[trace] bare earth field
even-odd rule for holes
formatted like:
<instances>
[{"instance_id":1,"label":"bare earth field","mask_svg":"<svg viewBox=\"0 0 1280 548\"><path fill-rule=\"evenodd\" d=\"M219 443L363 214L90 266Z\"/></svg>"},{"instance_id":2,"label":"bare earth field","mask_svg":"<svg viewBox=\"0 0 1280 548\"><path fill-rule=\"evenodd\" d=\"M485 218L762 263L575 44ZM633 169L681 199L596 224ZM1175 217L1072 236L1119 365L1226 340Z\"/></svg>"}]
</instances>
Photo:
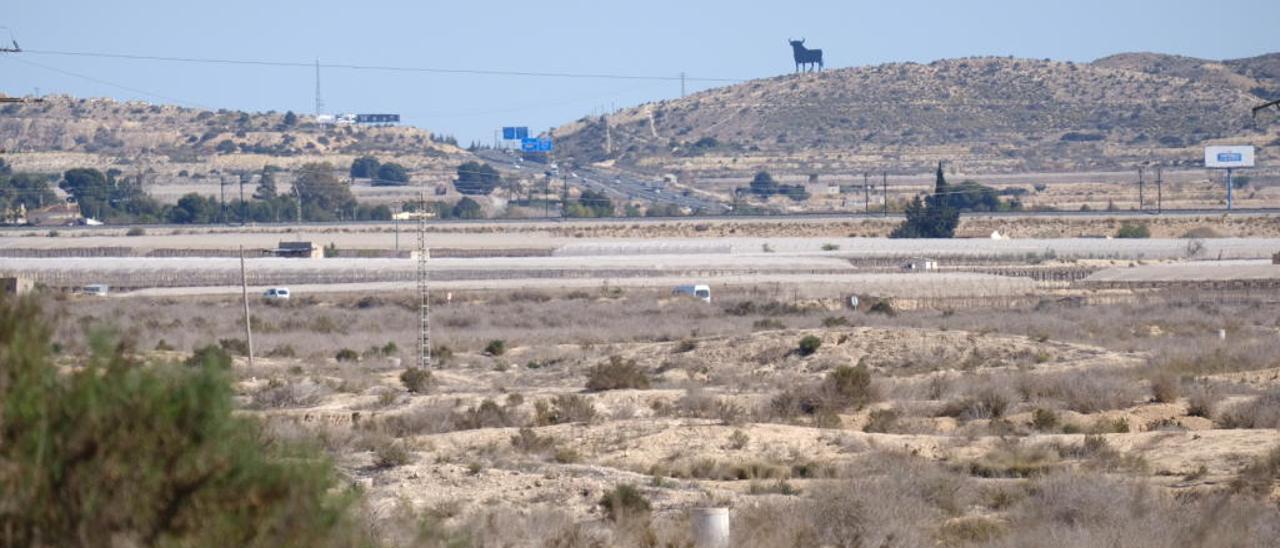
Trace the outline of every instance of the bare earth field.
<instances>
[{"instance_id":1,"label":"bare earth field","mask_svg":"<svg viewBox=\"0 0 1280 548\"><path fill-rule=\"evenodd\" d=\"M1271 546L1280 533L1280 267L1269 259L1280 247L1275 237L1099 238L904 240L850 236L872 222L830 220L433 225L428 243L452 255L430 259L432 363L426 372L416 368L419 313L414 259L381 257L394 250L394 226L151 230L137 237L104 230L16 231L0 235L0 272L29 276L44 286L61 353L85 353L96 330L110 323L125 349L157 360L177 362L210 345L231 352L239 412L261 419L268 439L321 446L363 495L364 518L379 539L401 546L691 546L690 510L710 506L730 510L734 546ZM232 245L266 249L298 238L374 255L310 259L247 259L255 361L248 362L237 258L225 255ZM1274 231L1271 217L1151 220L1159 233L1209 227L1218 235ZM712 285L711 303L673 296L671 286L697 282ZM57 290L108 282L114 293L103 299ZM920 255L940 261L936 271L906 272L902 263ZM107 256L33 256L69 248L112 250ZM1117 219L1038 220L1094 230ZM294 292L288 301L268 301L255 295L284 284ZM193 257L146 256L158 250L188 250ZM1046 227L992 218L1015 231ZM401 233L401 249L412 249L415 236Z\"/></svg>"},{"instance_id":2,"label":"bare earth field","mask_svg":"<svg viewBox=\"0 0 1280 548\"><path fill-rule=\"evenodd\" d=\"M279 440L313 440L327 449L350 482L363 486L369 517L392 543L439 545L464 537L490 545L629 546L688 542L688 509L710 505L730 508L736 546L840 546L840 523L859 522L876 545L1024 546L1059 537L1066 546L1172 546L1209 534L1208 546L1267 546L1280 528L1274 469L1258 463L1274 462L1280 416L1280 327L1272 308L1249 305L1136 305L880 313L832 310L781 292L728 290L711 304L669 297L662 290L599 288L569 291L530 289L461 292L433 307L434 366L429 390L408 392L400 374L413 359L416 313L410 293L314 294L285 304L254 303L256 363L236 360L237 390L245 412L261 417ZM180 357L199 345L243 345L238 297L138 297L126 299L59 298L52 307L68 351L84 343L86 330L110 318L127 345L156 355ZM610 521L598 502L620 485L633 485L653 509L640 521ZM808 352L799 343L811 335L819 343Z\"/></svg>"}]
</instances>

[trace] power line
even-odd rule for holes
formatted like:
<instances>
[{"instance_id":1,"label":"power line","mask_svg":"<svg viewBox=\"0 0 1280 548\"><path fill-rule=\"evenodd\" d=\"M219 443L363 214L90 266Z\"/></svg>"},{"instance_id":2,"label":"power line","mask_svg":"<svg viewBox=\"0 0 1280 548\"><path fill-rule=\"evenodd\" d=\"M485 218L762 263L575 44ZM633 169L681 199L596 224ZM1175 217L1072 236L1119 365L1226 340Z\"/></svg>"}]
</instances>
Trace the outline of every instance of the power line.
<instances>
[{"instance_id":1,"label":"power line","mask_svg":"<svg viewBox=\"0 0 1280 548\"><path fill-rule=\"evenodd\" d=\"M625 74L615 73L589 73L469 69L340 63L314 63L268 60L165 56L74 51L42 50L22 50L26 54L50 55L145 61L278 67L301 68L311 68L315 67L337 69L394 72L408 72L494 76L587 79L707 82L741 82L747 79L699 77L690 77L677 74L669 76Z\"/></svg>"},{"instance_id":2,"label":"power line","mask_svg":"<svg viewBox=\"0 0 1280 548\"><path fill-rule=\"evenodd\" d=\"M201 104L151 92L86 75L70 71L15 57L0 57L46 70L99 84L116 88L138 94L160 99L171 102L212 110L212 108Z\"/></svg>"}]
</instances>

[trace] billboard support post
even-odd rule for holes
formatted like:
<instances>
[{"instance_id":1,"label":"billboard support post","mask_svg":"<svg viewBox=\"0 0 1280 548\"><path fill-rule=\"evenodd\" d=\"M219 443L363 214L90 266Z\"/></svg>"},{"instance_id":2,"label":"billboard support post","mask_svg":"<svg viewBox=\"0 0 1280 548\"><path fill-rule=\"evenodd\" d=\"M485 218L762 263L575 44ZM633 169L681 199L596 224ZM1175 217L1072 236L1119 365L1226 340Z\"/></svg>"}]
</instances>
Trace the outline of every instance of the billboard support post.
<instances>
[{"instance_id":1,"label":"billboard support post","mask_svg":"<svg viewBox=\"0 0 1280 548\"><path fill-rule=\"evenodd\" d=\"M1233 168L1226 168L1227 203L1227 210L1230 211L1233 209L1233 186L1232 176Z\"/></svg>"},{"instance_id":2,"label":"billboard support post","mask_svg":"<svg viewBox=\"0 0 1280 548\"><path fill-rule=\"evenodd\" d=\"M1209 168L1226 169L1226 211L1232 211L1234 195L1233 170L1240 168L1254 167L1255 155L1254 147L1250 145L1240 146L1209 146L1205 148L1205 167Z\"/></svg>"}]
</instances>

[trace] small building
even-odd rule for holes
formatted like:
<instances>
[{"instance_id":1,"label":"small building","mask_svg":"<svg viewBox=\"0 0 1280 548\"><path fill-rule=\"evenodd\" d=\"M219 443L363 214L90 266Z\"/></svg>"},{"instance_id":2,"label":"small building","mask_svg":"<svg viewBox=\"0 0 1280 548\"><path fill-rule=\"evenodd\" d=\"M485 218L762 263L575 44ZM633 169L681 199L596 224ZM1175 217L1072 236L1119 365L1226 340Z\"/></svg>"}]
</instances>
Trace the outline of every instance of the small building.
<instances>
[{"instance_id":1,"label":"small building","mask_svg":"<svg viewBox=\"0 0 1280 548\"><path fill-rule=\"evenodd\" d=\"M23 295L34 291L34 283L32 279L21 277L14 277L0 277L0 293L7 295Z\"/></svg>"},{"instance_id":2,"label":"small building","mask_svg":"<svg viewBox=\"0 0 1280 548\"><path fill-rule=\"evenodd\" d=\"M921 257L914 257L903 265L903 269L907 271L921 272L926 271L936 271L938 267L937 261L933 259Z\"/></svg>"},{"instance_id":3,"label":"small building","mask_svg":"<svg viewBox=\"0 0 1280 548\"><path fill-rule=\"evenodd\" d=\"M273 252L276 256L286 258L309 258L316 259L324 257L324 251L322 247L316 246L311 242L307 241L297 241L293 242L279 242L277 249Z\"/></svg>"},{"instance_id":4,"label":"small building","mask_svg":"<svg viewBox=\"0 0 1280 548\"><path fill-rule=\"evenodd\" d=\"M31 225L40 226L67 226L79 224L83 218L78 203L61 203L34 210L26 211L26 222Z\"/></svg>"}]
</instances>

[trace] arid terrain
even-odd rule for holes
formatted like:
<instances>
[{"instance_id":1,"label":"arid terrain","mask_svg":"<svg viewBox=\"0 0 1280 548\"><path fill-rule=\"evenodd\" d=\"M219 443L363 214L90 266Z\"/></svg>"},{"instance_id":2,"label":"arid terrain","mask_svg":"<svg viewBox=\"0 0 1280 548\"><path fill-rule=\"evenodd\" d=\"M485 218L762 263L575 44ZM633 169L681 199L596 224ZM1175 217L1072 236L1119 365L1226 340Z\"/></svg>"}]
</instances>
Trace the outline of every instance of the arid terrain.
<instances>
[{"instance_id":1,"label":"arid terrain","mask_svg":"<svg viewBox=\"0 0 1280 548\"><path fill-rule=\"evenodd\" d=\"M877 547L1264 548L1280 540L1280 270L1280 116L1251 108L1280 92L1280 53L1221 61L1128 52L1085 63L993 56L853 67L751 80L585 118L553 128L554 154L494 150L421 129L321 122L316 116L203 109L56 95L8 99L0 108L0 282L0 545L669 548ZM337 65L444 76L656 80L601 66L595 74L428 68ZM1257 166L1235 172L1231 212L1223 172L1204 168L1203 146L1230 143L1257 146ZM716 542L700 516L726 511L732 531ZM167 61L282 67L284 62L171 58ZM323 112L316 59L316 112Z\"/></svg>"},{"instance_id":2,"label":"arid terrain","mask_svg":"<svg viewBox=\"0 0 1280 548\"><path fill-rule=\"evenodd\" d=\"M212 346L231 354L237 408L263 421L269 440L317 445L335 461L344 483L359 487L364 518L376 538L397 545L688 546L691 508L728 507L736 546L835 546L854 537L869 545L1028 546L1054 537L1054 546L1267 546L1279 531L1280 385L1280 268L1269 259L1280 246L1271 217L1151 218L1155 239L890 240L849 234L877 228L875 222L838 220L432 225L428 243L444 255L431 261L430 375L417 375L418 312L413 259L350 256L319 259L249 258L254 363L248 363L237 261L228 242L270 249L280 239L309 238L363 255L394 252L394 226L356 225L281 232L273 228L157 229L133 237L105 228L7 234L0 269L44 283L61 353L86 353L97 328L109 325L128 352L177 363ZM1123 219L1063 220L1061 226L992 218L1000 230L1016 234L1075 229L1109 235ZM670 287L698 281L712 285L711 303L672 294ZM106 298L61 291L94 281L116 287ZM901 264L921 255L939 259L937 271L906 273ZM264 288L286 285L294 291L288 301L258 298ZM629 510L605 504L623 490ZM400 234L401 250L413 249L415 235ZM153 255L176 248L190 251L184 258ZM110 252L56 256L76 248Z\"/></svg>"},{"instance_id":3,"label":"arid terrain","mask_svg":"<svg viewBox=\"0 0 1280 548\"><path fill-rule=\"evenodd\" d=\"M670 296L661 290L605 288L568 291L532 290L461 292L433 306L433 363L431 388L408 392L400 375L414 359L414 300L407 293L310 295L280 305L254 304L256 363L238 357L234 370L242 408L266 420L272 437L319 440L351 482L363 486L369 511L387 538L481 538L520 545L630 545L646 535L677 544L687 540L687 508L709 505L730 507L739 546L808 545L830 536L839 519L858 518L866 539L895 539L896 545L1023 546L1047 537L1072 539L1058 545L1169 546L1211 534L1209 545L1264 546L1278 528L1274 483L1280 371L1274 304L1139 304L1079 307L1050 304L1010 310L851 311L764 290L726 290L710 304ZM205 344L244 349L238 299L217 297L95 299L75 296L55 303L60 337L73 352L89 327L112 318L130 348L176 359ZM652 521L634 530L602 520L600 497L620 484L634 485L652 507Z\"/></svg>"}]
</instances>

